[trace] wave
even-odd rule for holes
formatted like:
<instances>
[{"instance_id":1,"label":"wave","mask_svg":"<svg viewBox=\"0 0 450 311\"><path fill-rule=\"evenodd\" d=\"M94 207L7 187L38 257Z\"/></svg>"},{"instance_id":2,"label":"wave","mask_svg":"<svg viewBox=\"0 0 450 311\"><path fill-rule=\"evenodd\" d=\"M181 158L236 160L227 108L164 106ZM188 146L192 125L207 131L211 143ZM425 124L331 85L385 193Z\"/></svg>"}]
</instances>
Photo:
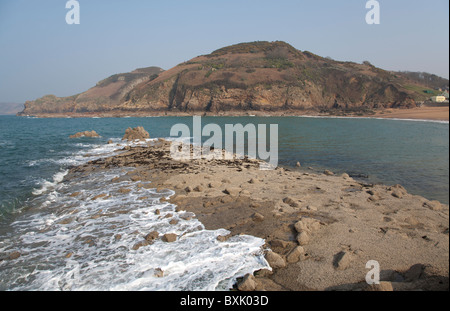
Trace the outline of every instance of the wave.
<instances>
[{"instance_id":1,"label":"wave","mask_svg":"<svg viewBox=\"0 0 450 311\"><path fill-rule=\"evenodd\" d=\"M17 234L11 242L0 245L0 252L5 253L16 246L21 254L21 270L12 269L13 261L1 262L0 278L8 281L4 285L9 290L91 290L206 291L230 289L238 278L257 270L270 268L263 255L264 240L250 236L235 236L225 242L219 242L217 238L230 234L227 230L207 230L194 214L177 210L175 205L160 201L169 198L175 193L168 189L161 191L126 180L114 183L109 180L115 177L124 178L123 168L93 174L87 179L74 179L58 185L43 198L48 202L45 208L23 217L12 224ZM145 240L145 235L156 230L160 236L173 232L178 238L174 243L166 243L159 239L153 244L137 248L133 247ZM28 282L15 282L26 278ZM77 196L72 195L74 191L80 192ZM131 190L125 194L124 188Z\"/></svg>"},{"instance_id":2,"label":"wave","mask_svg":"<svg viewBox=\"0 0 450 311\"><path fill-rule=\"evenodd\" d=\"M257 270L270 268L263 254L264 239L248 236L237 236L220 243L217 238L230 234L228 230L207 230L194 214L179 209L174 205L166 202L175 192L169 189L159 191L151 187L151 183L132 182L126 176L133 168L118 168L89 174L89 178L83 177L78 178L68 177L68 170L58 171L50 181L42 180L40 188L33 190L35 196L28 211L19 215L11 226L16 234L0 244L0 253L20 252L20 269L16 269L14 261L0 261L0 279L7 280L0 285L0 290L101 290L196 291L229 290L238 278ZM130 145L144 145L156 139L130 143L114 139L114 144L92 146L59 161L66 163L78 163L89 161L90 157L83 157L88 154L94 157L119 153L118 148ZM145 238L147 234L156 230L161 238L166 233L176 234L178 238L174 243L166 243L158 238L155 243L136 248ZM112 182L117 176L120 181Z\"/></svg>"}]
</instances>

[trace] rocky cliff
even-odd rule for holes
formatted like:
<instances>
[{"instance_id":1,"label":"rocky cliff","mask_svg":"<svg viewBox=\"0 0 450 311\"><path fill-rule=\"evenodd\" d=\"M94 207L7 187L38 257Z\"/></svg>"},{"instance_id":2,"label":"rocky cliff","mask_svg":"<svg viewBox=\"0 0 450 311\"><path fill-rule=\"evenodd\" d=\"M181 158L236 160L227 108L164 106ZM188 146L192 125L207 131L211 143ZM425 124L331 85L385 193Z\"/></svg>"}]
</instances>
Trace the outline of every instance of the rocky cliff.
<instances>
[{"instance_id":1,"label":"rocky cliff","mask_svg":"<svg viewBox=\"0 0 450 311\"><path fill-rule=\"evenodd\" d=\"M260 112L278 114L300 114L306 112L366 111L379 108L408 108L416 106L415 100L419 98L420 85L411 86L411 81L406 79L402 75L380 69L367 62L360 64L349 62L341 62L321 57L306 51L300 51L284 42L254 42L234 45L216 51L208 55L200 56L166 71L155 67L137 70L131 73L116 75L100 82L95 87L84 93L66 98L59 98L50 95L28 103L21 115L83 114L132 115L190 114L195 113L220 114L238 114L253 112Z\"/></svg>"}]
</instances>

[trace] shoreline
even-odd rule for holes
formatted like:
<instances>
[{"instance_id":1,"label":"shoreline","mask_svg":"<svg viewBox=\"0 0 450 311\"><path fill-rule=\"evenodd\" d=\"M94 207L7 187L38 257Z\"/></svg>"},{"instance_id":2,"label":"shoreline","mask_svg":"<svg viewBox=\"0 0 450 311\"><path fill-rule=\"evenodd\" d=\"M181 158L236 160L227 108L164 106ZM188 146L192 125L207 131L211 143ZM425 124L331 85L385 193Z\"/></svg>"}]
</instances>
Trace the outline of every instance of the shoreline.
<instances>
[{"instance_id":1,"label":"shoreline","mask_svg":"<svg viewBox=\"0 0 450 311\"><path fill-rule=\"evenodd\" d=\"M289 291L317 290L365 290L367 286L364 281L366 273L365 264L370 260L377 260L381 263L383 285L395 290L448 290L448 227L449 217L448 206L410 194L401 186L370 185L354 180L346 174L337 177L329 171L323 174L309 172L302 169L281 168L271 171L260 171L258 160L191 160L187 162L178 162L171 159L169 152L170 142L161 139L144 147L128 148L118 155L93 161L72 169L66 178L117 167L133 167L134 171L127 173L126 178L143 183L149 182L158 190L169 189L176 192L168 201L179 209L194 213L208 230L226 229L231 232L231 236L250 235L264 239L269 252L265 255L274 272L264 270L248 276L236 285L250 290Z\"/></svg>"},{"instance_id":2,"label":"shoreline","mask_svg":"<svg viewBox=\"0 0 450 311\"><path fill-rule=\"evenodd\" d=\"M72 113L38 114L22 116L23 117L50 118L117 118L140 117L188 117L196 114L208 117L299 117L343 118L351 118L388 119L420 121L432 121L445 123L449 121L449 106L442 107L426 107L406 109L390 109L378 110L371 114L364 113L358 114L344 114L340 115L325 113L320 113L316 111L305 111L301 112L297 111L268 112L254 111L243 111L215 113L195 112L149 112L145 111L139 112L134 111L124 112L87 113Z\"/></svg>"}]
</instances>

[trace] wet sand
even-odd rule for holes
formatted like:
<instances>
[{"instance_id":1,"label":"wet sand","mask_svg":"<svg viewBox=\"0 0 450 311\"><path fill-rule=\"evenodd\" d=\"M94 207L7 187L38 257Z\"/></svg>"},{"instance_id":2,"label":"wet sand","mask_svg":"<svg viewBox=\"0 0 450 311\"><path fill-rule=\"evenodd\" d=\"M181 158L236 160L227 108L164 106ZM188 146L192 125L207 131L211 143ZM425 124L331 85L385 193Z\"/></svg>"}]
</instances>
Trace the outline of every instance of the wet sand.
<instances>
[{"instance_id":1,"label":"wet sand","mask_svg":"<svg viewBox=\"0 0 450 311\"><path fill-rule=\"evenodd\" d=\"M266 240L266 258L274 271L259 271L239 281L235 288L242 290L295 291L316 290L449 290L449 206L410 194L400 185L391 186L364 184L344 174L337 176L328 171L322 173L300 168L278 168L274 170L260 170L260 161L252 159L175 161L170 157L170 142L160 140L145 147L126 148L120 155L105 159L100 159L72 169L67 177L82 176L89 178L90 172L118 167L135 167L123 178L141 182L144 187L151 181L151 187L160 190L171 189L177 192L169 201L177 205L178 209L194 213L207 229L227 229L234 235L246 234L262 238ZM365 282L367 272L366 265L371 259L380 263L382 285L370 286ZM226 241L228 237L220 237L221 241Z\"/></svg>"}]
</instances>

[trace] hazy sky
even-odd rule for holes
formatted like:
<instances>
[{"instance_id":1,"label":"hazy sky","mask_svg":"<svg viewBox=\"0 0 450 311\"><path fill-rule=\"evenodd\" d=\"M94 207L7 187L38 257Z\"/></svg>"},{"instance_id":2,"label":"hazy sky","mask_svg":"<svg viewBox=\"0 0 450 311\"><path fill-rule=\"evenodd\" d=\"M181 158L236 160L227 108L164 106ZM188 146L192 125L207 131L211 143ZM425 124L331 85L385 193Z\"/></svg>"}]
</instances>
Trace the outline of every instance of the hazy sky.
<instances>
[{"instance_id":1,"label":"hazy sky","mask_svg":"<svg viewBox=\"0 0 450 311\"><path fill-rule=\"evenodd\" d=\"M66 0L0 0L0 102L22 102L50 94L69 96L85 91L99 81L115 73L128 72L140 67L157 66L167 69L196 56L209 53L218 48L237 43L261 40L267 41L284 40L301 51L307 50L324 57L329 56L337 60L361 62L367 60L384 69L393 70L425 71L449 78L449 0L379 0L381 7L381 25L369 25L365 23L366 0L162 0L79 0L81 11L81 25L66 25Z\"/></svg>"}]
</instances>

